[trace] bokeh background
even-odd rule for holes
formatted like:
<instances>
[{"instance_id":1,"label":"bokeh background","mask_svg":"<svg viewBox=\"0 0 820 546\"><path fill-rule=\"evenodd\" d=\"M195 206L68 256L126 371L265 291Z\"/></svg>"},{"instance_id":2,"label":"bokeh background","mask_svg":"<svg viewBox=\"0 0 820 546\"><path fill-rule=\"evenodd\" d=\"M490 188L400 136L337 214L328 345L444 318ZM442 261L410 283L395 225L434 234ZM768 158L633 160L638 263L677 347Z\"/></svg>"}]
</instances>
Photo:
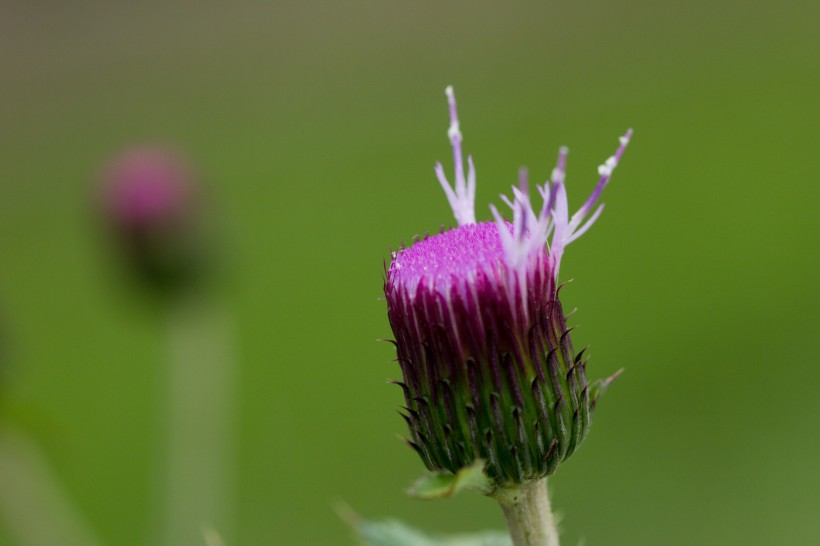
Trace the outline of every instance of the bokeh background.
<instances>
[{"instance_id":1,"label":"bokeh background","mask_svg":"<svg viewBox=\"0 0 820 546\"><path fill-rule=\"evenodd\" d=\"M577 307L575 345L591 344L591 375L627 369L599 406L590 438L550 482L567 545L820 544L820 433L820 344L817 159L820 145L820 9L815 1L558 2L230 2L173 0L161 2L2 2L0 17L0 315L3 331L5 416L41 446L68 494L106 544L130 546L153 544L166 416L167 325L161 309L123 288L94 215L95 173L114 153L142 142L167 142L188 153L208 183L224 267L217 304L232 322L237 384L234 522L223 531L229 545L347 545L355 542L333 507L342 501L368 518L396 517L442 533L504 526L497 505L475 494L430 503L408 499L403 492L423 468L401 441L400 390L384 382L399 375L390 345L374 341L390 335L381 294L383 262L392 246L453 220L432 168L436 159L451 167L444 86L456 86L466 150L477 159L479 214L514 182L523 163L536 179L547 177L559 145L571 147L568 182L571 204L578 205L596 183L596 166L612 153L627 126L636 135L604 196L608 208L595 227L569 249L561 274L576 281L563 293L566 307ZM0 543L14 545L1 524Z\"/></svg>"}]
</instances>

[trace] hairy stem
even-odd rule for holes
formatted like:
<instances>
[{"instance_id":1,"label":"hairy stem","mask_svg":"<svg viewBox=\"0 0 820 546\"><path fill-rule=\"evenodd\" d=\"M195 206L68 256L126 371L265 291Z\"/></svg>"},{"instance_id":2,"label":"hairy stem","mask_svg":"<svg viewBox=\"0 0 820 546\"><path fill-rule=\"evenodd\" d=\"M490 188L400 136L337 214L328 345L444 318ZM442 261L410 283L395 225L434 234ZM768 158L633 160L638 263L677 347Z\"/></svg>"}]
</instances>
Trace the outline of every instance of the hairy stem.
<instances>
[{"instance_id":1,"label":"hairy stem","mask_svg":"<svg viewBox=\"0 0 820 546\"><path fill-rule=\"evenodd\" d=\"M547 480L544 478L499 490L493 495L500 504L504 513L512 539L515 546L559 546L558 535L552 513L547 490Z\"/></svg>"}]
</instances>

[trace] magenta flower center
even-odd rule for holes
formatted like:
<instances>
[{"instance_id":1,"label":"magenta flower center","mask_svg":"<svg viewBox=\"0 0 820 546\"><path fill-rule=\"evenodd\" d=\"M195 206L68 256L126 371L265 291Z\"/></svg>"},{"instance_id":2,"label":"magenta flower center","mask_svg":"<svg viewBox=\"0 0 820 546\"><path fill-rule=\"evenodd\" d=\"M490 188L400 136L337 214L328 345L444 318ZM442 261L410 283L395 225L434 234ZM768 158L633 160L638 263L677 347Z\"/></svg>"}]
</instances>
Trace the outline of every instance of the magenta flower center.
<instances>
[{"instance_id":1,"label":"magenta flower center","mask_svg":"<svg viewBox=\"0 0 820 546\"><path fill-rule=\"evenodd\" d=\"M419 241L411 247L398 252L392 262L389 274L391 282L414 292L419 284L436 287L440 291L445 291L457 281L462 282L467 279L475 279L478 274L489 275L505 265L505 251L495 222L485 222L484 223L464 225Z\"/></svg>"}]
</instances>

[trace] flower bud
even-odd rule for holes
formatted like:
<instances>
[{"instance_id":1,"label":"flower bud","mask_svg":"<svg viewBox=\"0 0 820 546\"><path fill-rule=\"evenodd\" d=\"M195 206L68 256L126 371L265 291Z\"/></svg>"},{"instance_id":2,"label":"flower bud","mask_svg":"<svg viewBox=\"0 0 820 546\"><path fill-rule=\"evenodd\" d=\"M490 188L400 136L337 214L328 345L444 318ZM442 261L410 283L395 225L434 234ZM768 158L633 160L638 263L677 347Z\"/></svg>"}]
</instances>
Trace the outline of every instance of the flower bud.
<instances>
[{"instance_id":1,"label":"flower bud","mask_svg":"<svg viewBox=\"0 0 820 546\"><path fill-rule=\"evenodd\" d=\"M602 205L588 218L632 134L622 136L620 149L606 163L594 192L577 213L569 217L564 181L567 150L562 149L550 180L537 188L544 205L533 208L524 171L511 199L502 197L512 210L512 222L505 221L493 206L494 222L475 223L475 168L470 157L465 178L461 150L462 139L452 88L447 88L451 117L450 136L455 162L455 184L451 187L439 163L435 170L460 226L419 241L394 253L386 273L385 290L389 320L395 339L405 401L405 417L412 437L408 440L430 470L455 473L479 460L485 461L485 474L498 485L520 483L552 474L580 445L588 432L596 395L587 380L584 351L575 352L559 298L558 273L564 248L587 230L600 214Z\"/></svg>"},{"instance_id":2,"label":"flower bud","mask_svg":"<svg viewBox=\"0 0 820 546\"><path fill-rule=\"evenodd\" d=\"M170 150L157 147L144 147L127 150L112 161L103 172L103 209L104 219L129 270L138 281L160 291L173 291L189 284L201 273L203 259L197 177L185 159Z\"/></svg>"}]
</instances>

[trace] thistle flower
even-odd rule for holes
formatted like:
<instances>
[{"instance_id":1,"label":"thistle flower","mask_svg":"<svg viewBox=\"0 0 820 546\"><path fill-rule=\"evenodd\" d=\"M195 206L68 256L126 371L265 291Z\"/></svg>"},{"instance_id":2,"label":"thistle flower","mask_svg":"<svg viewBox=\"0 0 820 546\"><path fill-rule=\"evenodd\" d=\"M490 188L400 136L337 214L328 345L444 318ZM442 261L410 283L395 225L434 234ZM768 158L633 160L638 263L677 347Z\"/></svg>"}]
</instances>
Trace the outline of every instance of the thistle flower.
<instances>
[{"instance_id":1,"label":"thistle flower","mask_svg":"<svg viewBox=\"0 0 820 546\"><path fill-rule=\"evenodd\" d=\"M192 280L200 271L202 264L197 176L184 158L168 149L157 147L140 147L127 150L115 158L105 169L102 176L102 211L104 219L132 273L142 282L160 290L176 289Z\"/></svg>"},{"instance_id":2,"label":"thistle flower","mask_svg":"<svg viewBox=\"0 0 820 546\"><path fill-rule=\"evenodd\" d=\"M542 203L537 207L529 191L526 171L521 171L518 185L512 188L512 197L501 196L513 214L510 222L492 205L493 221L477 222L474 210L476 178L473 160L468 156L466 177L462 153L462 139L453 89L446 89L450 113L449 135L455 166L455 183L451 186L440 163L434 168L459 227L430 236L392 254L384 287L389 317L403 378L398 384L403 388L410 443L429 470L456 472L483 459L485 474L498 486L522 483L549 475L578 448L588 432L597 389L612 379L591 385L587 382L585 351L575 352L559 298L558 276L564 249L590 228L604 209L597 202L632 135L631 130L621 137L619 149L599 167L599 182L581 208L570 217L565 186L566 148L561 148L550 179L535 187Z\"/></svg>"}]
</instances>

